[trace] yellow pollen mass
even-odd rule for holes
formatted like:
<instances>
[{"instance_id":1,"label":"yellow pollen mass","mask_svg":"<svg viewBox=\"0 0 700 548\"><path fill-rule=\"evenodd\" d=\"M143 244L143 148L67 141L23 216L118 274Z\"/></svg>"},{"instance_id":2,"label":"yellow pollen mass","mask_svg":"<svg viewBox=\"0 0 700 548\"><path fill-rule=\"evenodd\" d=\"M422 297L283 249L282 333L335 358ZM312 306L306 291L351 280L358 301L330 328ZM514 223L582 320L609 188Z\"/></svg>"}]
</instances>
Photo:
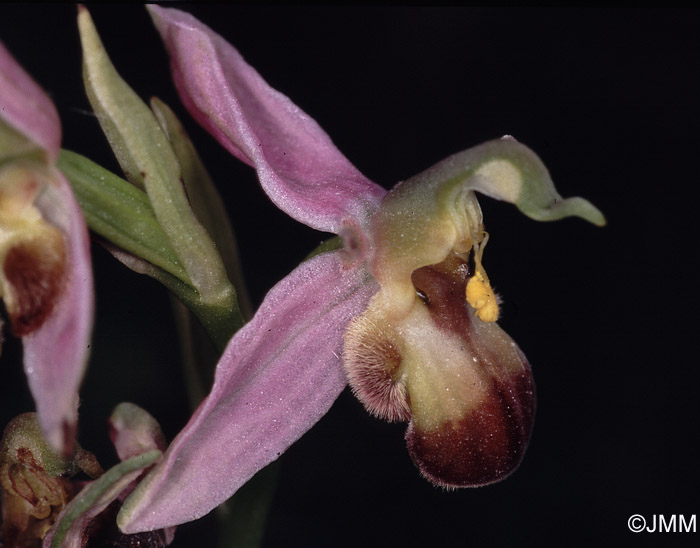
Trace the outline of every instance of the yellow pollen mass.
<instances>
[{"instance_id":1,"label":"yellow pollen mass","mask_svg":"<svg viewBox=\"0 0 700 548\"><path fill-rule=\"evenodd\" d=\"M466 288L466 300L475 310L478 317L485 322L494 322L498 320L499 314L499 308L497 300L489 282L478 269L474 276L469 279Z\"/></svg>"},{"instance_id":2,"label":"yellow pollen mass","mask_svg":"<svg viewBox=\"0 0 700 548\"><path fill-rule=\"evenodd\" d=\"M490 282L482 266L482 259L484 250L489 238L488 232L483 231L481 235L481 241L474 243L474 257L475 273L469 280L466 287L466 299L469 305L473 307L477 316L484 322L494 322L498 320L499 314L499 307L497 299L491 287Z\"/></svg>"}]
</instances>

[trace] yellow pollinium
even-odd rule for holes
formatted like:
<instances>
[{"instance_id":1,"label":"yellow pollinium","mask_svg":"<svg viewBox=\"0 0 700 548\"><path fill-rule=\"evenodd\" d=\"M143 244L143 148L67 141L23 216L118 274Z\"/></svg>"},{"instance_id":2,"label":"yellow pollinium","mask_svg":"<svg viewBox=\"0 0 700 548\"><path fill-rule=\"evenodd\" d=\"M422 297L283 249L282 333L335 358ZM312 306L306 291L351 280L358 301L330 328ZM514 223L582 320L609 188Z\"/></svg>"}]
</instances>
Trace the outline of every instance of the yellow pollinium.
<instances>
[{"instance_id":1,"label":"yellow pollinium","mask_svg":"<svg viewBox=\"0 0 700 548\"><path fill-rule=\"evenodd\" d=\"M482 260L483 252L489 237L487 232L483 232L481 241L474 244L474 253L475 273L469 280L466 287L466 300L475 310L476 315L484 322L494 322L498 320L499 314L499 307L497 297L493 291L489 280L482 266Z\"/></svg>"},{"instance_id":2,"label":"yellow pollinium","mask_svg":"<svg viewBox=\"0 0 700 548\"><path fill-rule=\"evenodd\" d=\"M499 306L495 295L487 278L478 270L469 280L466 287L466 300L476 310L476 314L483 322L494 322L498 320L499 314Z\"/></svg>"}]
</instances>

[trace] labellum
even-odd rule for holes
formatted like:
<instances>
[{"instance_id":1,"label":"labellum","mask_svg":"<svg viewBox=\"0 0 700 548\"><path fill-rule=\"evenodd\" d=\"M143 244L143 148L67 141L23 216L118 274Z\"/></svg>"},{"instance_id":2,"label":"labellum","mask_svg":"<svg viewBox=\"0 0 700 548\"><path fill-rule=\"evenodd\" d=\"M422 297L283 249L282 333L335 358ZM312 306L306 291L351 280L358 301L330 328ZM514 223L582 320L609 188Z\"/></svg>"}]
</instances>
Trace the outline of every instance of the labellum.
<instances>
[{"instance_id":1,"label":"labellum","mask_svg":"<svg viewBox=\"0 0 700 548\"><path fill-rule=\"evenodd\" d=\"M345 366L353 391L371 413L387 420L408 421L407 445L412 458L423 475L435 484L445 487L459 487L485 485L502 479L515 469L521 461L529 439L535 411L534 385L529 364L514 342L493 322L485 322L478 318L465 297L469 274L468 262L456 253L451 253L443 262L417 269L411 277L416 290L413 308L403 319L388 319L374 300L364 314L352 323L346 335Z\"/></svg>"},{"instance_id":2,"label":"labellum","mask_svg":"<svg viewBox=\"0 0 700 548\"><path fill-rule=\"evenodd\" d=\"M41 326L52 310L65 280L66 252L63 235L57 228L47 222L35 203L44 186L41 171L14 164L0 171L0 294L11 323L13 333L17 336L23 336L31 333Z\"/></svg>"}]
</instances>

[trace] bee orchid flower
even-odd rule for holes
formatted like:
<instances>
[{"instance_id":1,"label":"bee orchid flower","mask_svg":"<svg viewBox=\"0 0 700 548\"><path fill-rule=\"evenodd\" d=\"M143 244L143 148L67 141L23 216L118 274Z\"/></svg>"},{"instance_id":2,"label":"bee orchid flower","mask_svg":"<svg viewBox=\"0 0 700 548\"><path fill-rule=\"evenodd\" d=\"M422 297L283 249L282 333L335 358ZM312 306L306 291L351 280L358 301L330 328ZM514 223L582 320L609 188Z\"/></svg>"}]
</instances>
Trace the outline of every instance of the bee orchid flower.
<instances>
[{"instance_id":1,"label":"bee orchid flower","mask_svg":"<svg viewBox=\"0 0 700 548\"><path fill-rule=\"evenodd\" d=\"M54 449L65 455L72 454L77 419L78 389L86 365L92 326L93 288L88 234L84 219L68 182L55 165L60 148L61 130L58 114L51 100L14 59L4 46L0 43L0 294L12 333L23 339L24 367L37 410L42 431Z\"/></svg>"},{"instance_id":2,"label":"bee orchid flower","mask_svg":"<svg viewBox=\"0 0 700 548\"><path fill-rule=\"evenodd\" d=\"M502 479L518 466L529 440L535 405L531 367L513 340L497 326L498 304L481 261L487 237L475 191L514 204L527 216L542 221L575 215L602 226L603 215L585 199L559 197L544 165L532 151L511 138L495 140L454 155L387 192L360 173L338 150L318 124L283 95L271 88L228 42L193 17L178 10L151 6L150 12L169 52L176 87L189 112L232 154L255 169L264 191L279 208L311 228L340 235L343 247L320 254L303 263L270 291L253 319L233 337L218 363L213 389L157 465L125 503L117 521L124 532L151 530L196 519L223 502L254 474L276 458L325 414L347 383L370 412L389 421L407 421L407 447L421 474L439 486L454 487L482 485Z\"/></svg>"}]
</instances>

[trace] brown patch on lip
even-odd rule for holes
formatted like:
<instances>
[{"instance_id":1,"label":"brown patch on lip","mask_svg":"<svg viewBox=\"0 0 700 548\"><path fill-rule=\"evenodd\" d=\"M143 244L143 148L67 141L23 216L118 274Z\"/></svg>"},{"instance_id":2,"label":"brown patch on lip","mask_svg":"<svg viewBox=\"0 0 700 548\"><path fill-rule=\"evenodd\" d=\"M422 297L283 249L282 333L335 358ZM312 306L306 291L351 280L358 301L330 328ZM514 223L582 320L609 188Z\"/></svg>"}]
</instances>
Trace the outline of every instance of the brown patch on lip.
<instances>
[{"instance_id":1,"label":"brown patch on lip","mask_svg":"<svg viewBox=\"0 0 700 548\"><path fill-rule=\"evenodd\" d=\"M3 266L4 276L11 287L12 297L5 300L14 334L21 337L33 332L41 326L52 311L63 286L65 271L65 247L62 236L58 230L52 228L45 231L42 237L20 242L8 251Z\"/></svg>"},{"instance_id":2,"label":"brown patch on lip","mask_svg":"<svg viewBox=\"0 0 700 548\"><path fill-rule=\"evenodd\" d=\"M489 484L503 479L516 469L522 459L529 440L534 414L534 387L530 374L524 374L506 383L495 381L486 400L464 417L454 421L448 421L435 431L420 432L411 421L406 436L409 453L423 475L435 484L445 487L473 487Z\"/></svg>"},{"instance_id":3,"label":"brown patch on lip","mask_svg":"<svg viewBox=\"0 0 700 548\"><path fill-rule=\"evenodd\" d=\"M412 281L423 301L430 311L432 318L438 328L456 333L462 337L472 327L468 312L465 298L466 286L469 274L468 263L453 254L441 263L420 268L413 272Z\"/></svg>"}]
</instances>

